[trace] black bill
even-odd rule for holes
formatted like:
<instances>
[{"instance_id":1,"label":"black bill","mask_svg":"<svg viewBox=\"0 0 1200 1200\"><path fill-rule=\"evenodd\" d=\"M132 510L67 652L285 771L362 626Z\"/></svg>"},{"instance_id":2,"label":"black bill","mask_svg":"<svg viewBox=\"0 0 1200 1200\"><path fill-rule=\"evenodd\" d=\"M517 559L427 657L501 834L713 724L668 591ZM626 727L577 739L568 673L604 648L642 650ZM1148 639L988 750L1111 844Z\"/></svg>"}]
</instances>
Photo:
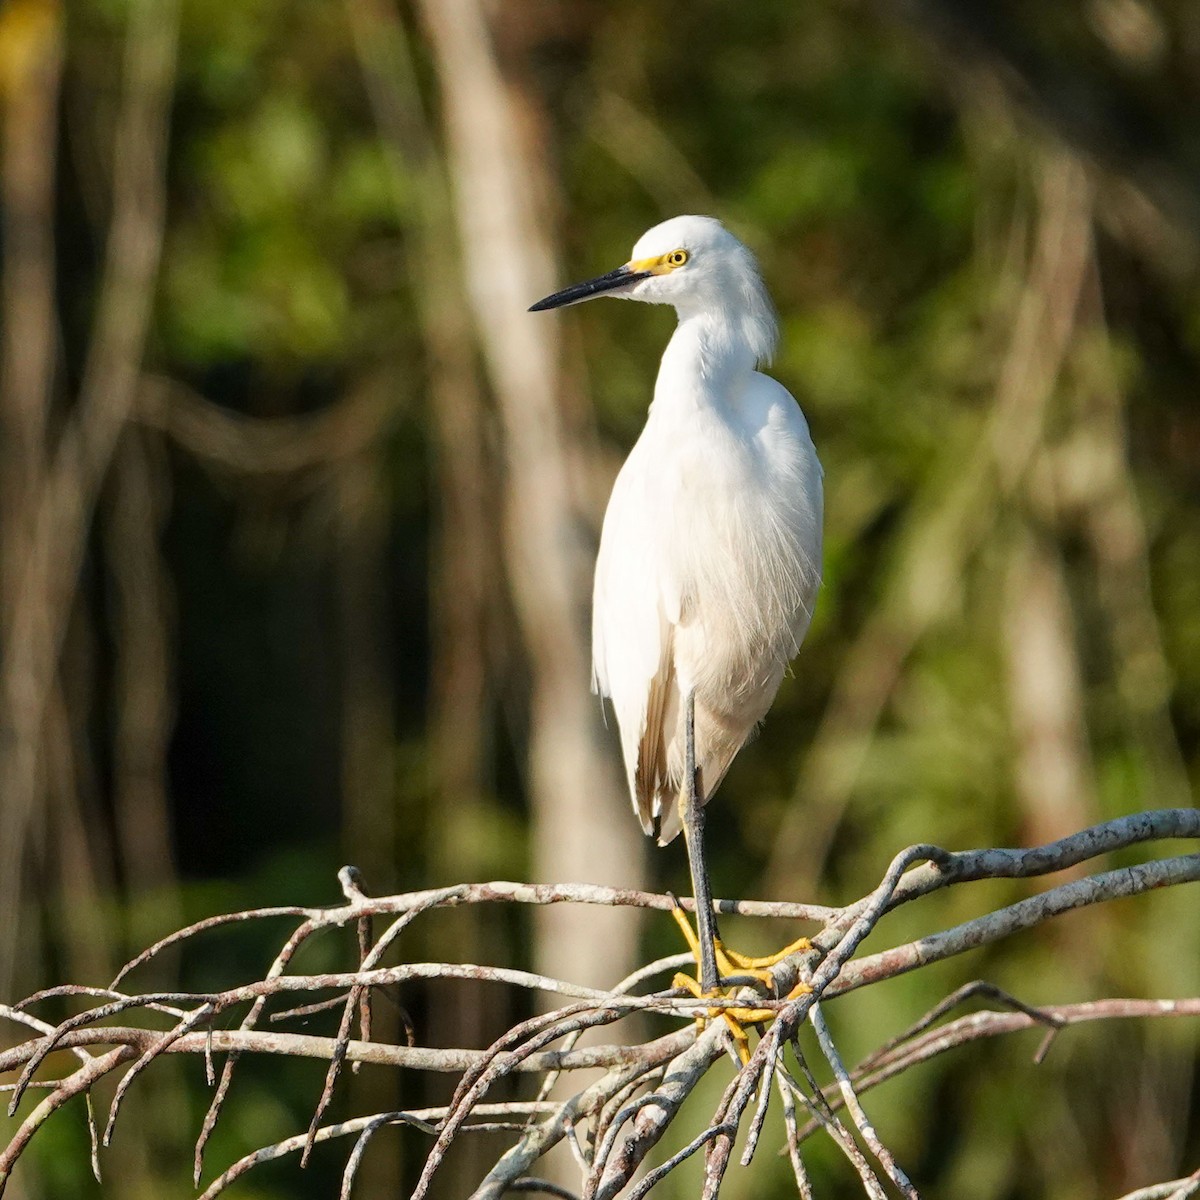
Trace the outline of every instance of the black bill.
<instances>
[{"instance_id":1,"label":"black bill","mask_svg":"<svg viewBox=\"0 0 1200 1200\"><path fill-rule=\"evenodd\" d=\"M533 312L563 307L583 301L595 296L635 283L650 276L651 271L633 271L626 264L606 274L590 280L570 286L552 294L532 305L528 311Z\"/></svg>"}]
</instances>

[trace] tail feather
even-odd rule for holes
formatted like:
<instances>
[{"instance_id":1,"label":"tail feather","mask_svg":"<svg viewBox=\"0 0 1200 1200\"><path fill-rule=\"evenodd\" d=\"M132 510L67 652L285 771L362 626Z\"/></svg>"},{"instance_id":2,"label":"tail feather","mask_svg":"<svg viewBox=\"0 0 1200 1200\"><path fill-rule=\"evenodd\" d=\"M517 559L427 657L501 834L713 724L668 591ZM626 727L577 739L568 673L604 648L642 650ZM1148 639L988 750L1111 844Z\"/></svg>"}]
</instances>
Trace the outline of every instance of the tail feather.
<instances>
[{"instance_id":1,"label":"tail feather","mask_svg":"<svg viewBox=\"0 0 1200 1200\"><path fill-rule=\"evenodd\" d=\"M659 742L645 756L639 755L639 768L633 779L636 810L647 835L655 836L659 845L667 845L682 829L679 802L684 775L684 744L683 707L677 688L671 686L666 700L660 707ZM698 786L701 802L706 803L717 790L745 740L720 716L699 703L696 707L696 741L698 760ZM641 770L644 760L647 770Z\"/></svg>"}]
</instances>

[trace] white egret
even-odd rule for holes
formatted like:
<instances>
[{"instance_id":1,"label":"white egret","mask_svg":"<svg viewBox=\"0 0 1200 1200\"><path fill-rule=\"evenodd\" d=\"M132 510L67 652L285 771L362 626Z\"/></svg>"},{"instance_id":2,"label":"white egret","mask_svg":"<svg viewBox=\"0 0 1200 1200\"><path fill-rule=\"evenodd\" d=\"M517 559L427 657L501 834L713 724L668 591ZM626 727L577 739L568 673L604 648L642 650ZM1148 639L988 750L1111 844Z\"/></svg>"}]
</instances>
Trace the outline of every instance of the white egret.
<instances>
[{"instance_id":1,"label":"white egret","mask_svg":"<svg viewBox=\"0 0 1200 1200\"><path fill-rule=\"evenodd\" d=\"M531 312L561 307L602 295L675 306L679 321L662 359L645 427L617 477L605 516L594 582L593 643L594 687L613 701L633 805L645 831L665 845L684 829L696 903L701 987L707 994L719 987L716 922L702 848L703 810L738 752L765 716L809 626L822 568L822 473L805 418L787 389L755 368L769 360L778 338L778 321L752 254L713 217L679 216L649 229L634 246L630 262L600 277L561 290L531 306ZM721 949L724 965L750 963Z\"/></svg>"}]
</instances>

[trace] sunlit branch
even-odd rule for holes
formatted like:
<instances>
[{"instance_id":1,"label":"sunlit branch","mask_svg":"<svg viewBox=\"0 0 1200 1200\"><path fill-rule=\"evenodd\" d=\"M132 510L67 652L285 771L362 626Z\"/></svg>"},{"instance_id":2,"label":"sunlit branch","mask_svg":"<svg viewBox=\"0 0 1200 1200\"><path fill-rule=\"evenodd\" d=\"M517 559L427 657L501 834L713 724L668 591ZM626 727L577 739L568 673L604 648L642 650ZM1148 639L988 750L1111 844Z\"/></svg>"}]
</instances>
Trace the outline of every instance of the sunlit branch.
<instances>
[{"instance_id":1,"label":"sunlit branch","mask_svg":"<svg viewBox=\"0 0 1200 1200\"><path fill-rule=\"evenodd\" d=\"M405 928L433 909L495 903L670 907L671 897L588 885L469 884L386 897L370 897L350 869L341 872L345 902L328 908L290 907L254 910L210 918L167 936L132 961L109 988L59 984L0 1011L24 1036L0 1054L0 1074L17 1073L10 1098L14 1112L26 1088L36 1086L41 1097L0 1154L0 1186L35 1133L69 1100L109 1075L120 1075L103 1137L106 1145L128 1091L161 1055L203 1055L213 1096L196 1149L197 1181L205 1144L230 1100L234 1064L242 1054L313 1058L332 1064L308 1131L245 1155L211 1182L203 1196L215 1197L258 1164L353 1135L339 1194L349 1200L367 1144L387 1128L404 1124L432 1141L412 1200L421 1200L456 1139L481 1128L517 1136L474 1191L474 1200L497 1200L523 1179L532 1193L547 1190L530 1172L557 1143L570 1144L581 1172L580 1200L611 1200L624 1193L714 1064L731 1054L730 1030L720 1012L749 1010L764 1028L749 1063L734 1073L715 1112L633 1187L639 1200L689 1157L703 1157L703 1197L718 1196L738 1134L745 1129L744 1165L754 1156L778 1081L790 1160L800 1196L813 1195L802 1148L818 1130L827 1133L857 1174L866 1195L883 1196L889 1186L911 1200L920 1194L866 1113L860 1098L881 1082L977 1039L1042 1027L1048 1040L1076 1024L1103 1019L1200 1016L1200 998L1103 1000L1037 1008L984 983L964 987L849 1070L825 1023L822 1008L844 994L1026 931L1072 909L1200 880L1200 853L1169 855L1075 879L908 943L860 956L858 948L892 910L943 888L989 879L1033 877L1077 866L1148 841L1200 838L1200 811L1167 810L1119 818L1039 848L952 853L931 845L915 845L897 854L872 893L843 908L722 901L722 911L769 917L791 915L821 922L810 949L793 954L772 970L775 996L754 980L699 999L685 988L662 988L663 977L682 964L678 955L648 963L609 991L499 965L435 962L385 964ZM368 997L381 989L429 979L475 981L563 998L562 1007L523 1020L485 1049L383 1044L370 1039ZM295 922L263 976L211 993L131 990L131 974L167 946L213 936L234 923L284 920ZM323 1116L337 1089L340 1064L366 1064L459 1076L453 1100L442 1108L376 1114L328 1124ZM356 969L304 975L287 973L295 954L316 937L353 931ZM578 1046L580 1033L606 1027L635 1012L678 1027L643 1041ZM277 1025L331 1008L342 1009L336 1037L257 1028L264 1015ZM807 1065L796 1035L809 1022L835 1082L822 1088ZM541 1082L535 1098L497 1104L487 1096L501 1080L532 1075ZM602 1073L564 1098L550 1100L545 1080L583 1070ZM1135 1193L1140 1199L1190 1196L1194 1178ZM55 1026L31 1010L66 1003L80 1007ZM65 1050L82 1058L73 1073L51 1070L47 1060ZM952 1010L977 997L1000 1006L952 1018ZM165 1029L122 1023L135 1012L157 1020ZM237 1028L219 1028L218 1016L245 1011ZM783 1059L790 1046L800 1071L794 1075ZM367 917L389 918L369 937ZM295 996L333 993L298 1005ZM219 1080L211 1063L227 1055Z\"/></svg>"}]
</instances>

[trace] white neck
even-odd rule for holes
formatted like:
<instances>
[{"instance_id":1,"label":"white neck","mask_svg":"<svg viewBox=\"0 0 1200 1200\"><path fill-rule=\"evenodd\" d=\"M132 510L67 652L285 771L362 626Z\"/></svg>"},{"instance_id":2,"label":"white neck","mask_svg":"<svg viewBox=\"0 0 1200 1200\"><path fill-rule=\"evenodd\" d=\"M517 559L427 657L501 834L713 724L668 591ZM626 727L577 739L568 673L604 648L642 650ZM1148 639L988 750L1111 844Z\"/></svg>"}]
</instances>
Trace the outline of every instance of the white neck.
<instances>
[{"instance_id":1,"label":"white neck","mask_svg":"<svg viewBox=\"0 0 1200 1200\"><path fill-rule=\"evenodd\" d=\"M689 315L682 314L664 354L660 371L660 380L667 374L686 377L694 384L699 383L712 387L727 383L735 376L746 374L755 368L756 354L723 315L705 311Z\"/></svg>"},{"instance_id":2,"label":"white neck","mask_svg":"<svg viewBox=\"0 0 1200 1200\"><path fill-rule=\"evenodd\" d=\"M768 357L776 336L775 316L768 307L754 313L723 309L679 310L679 322L663 356L655 392L656 400L662 392L691 394L698 400L705 395L722 395L730 399L736 391L739 379L750 374L759 362Z\"/></svg>"}]
</instances>

